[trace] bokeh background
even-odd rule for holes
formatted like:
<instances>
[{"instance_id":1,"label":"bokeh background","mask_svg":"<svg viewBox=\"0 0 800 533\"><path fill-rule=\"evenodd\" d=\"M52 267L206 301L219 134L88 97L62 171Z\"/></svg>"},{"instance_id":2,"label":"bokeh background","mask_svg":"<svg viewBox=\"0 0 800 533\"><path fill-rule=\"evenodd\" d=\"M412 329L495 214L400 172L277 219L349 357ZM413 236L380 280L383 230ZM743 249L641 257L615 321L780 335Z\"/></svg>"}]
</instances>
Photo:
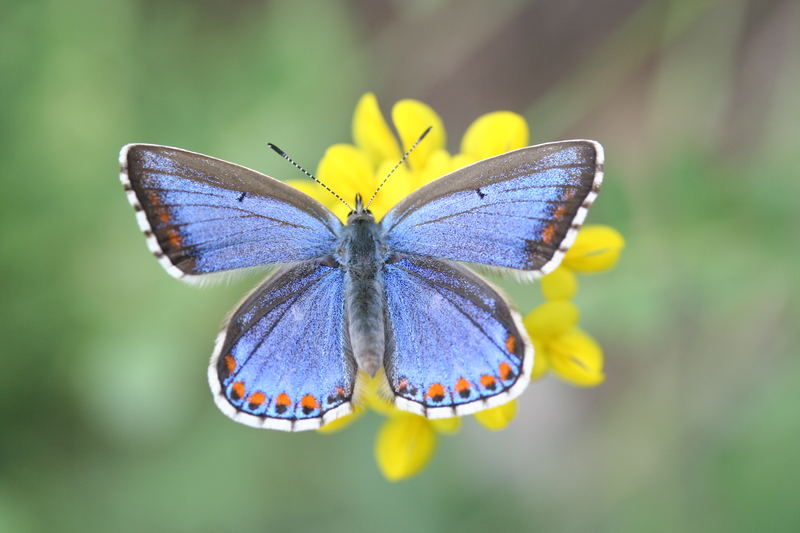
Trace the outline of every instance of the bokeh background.
<instances>
[{"instance_id":1,"label":"bokeh background","mask_svg":"<svg viewBox=\"0 0 800 533\"><path fill-rule=\"evenodd\" d=\"M540 2L463 0L239 1L5 1L0 4L0 197L2 293L0 397L0 532L278 531L799 531L800 360L798 350L800 144L800 4L791 0L641 0ZM148 252L117 178L117 152L128 141L182 146L287 178L299 176L263 144L273 140L312 169L328 145L349 140L351 112L360 94L374 90L385 109L402 97L429 102L444 118L452 151L470 121L489 110L510 109L527 117L534 143L576 137L600 139L607 151L606 183L588 221L613 225L627 237L627 247L616 271L583 279L578 297L583 325L606 349L607 383L595 389L577 389L549 377L522 396L519 417L504 431L492 434L469 420L458 435L441 439L436 458L421 475L400 484L385 483L373 461L373 438L381 419L372 414L342 433L327 435L256 431L231 422L215 409L205 382L206 360L222 317L258 277L200 291L171 279ZM509 290L525 310L535 305L536 287L511 285Z\"/></svg>"}]
</instances>

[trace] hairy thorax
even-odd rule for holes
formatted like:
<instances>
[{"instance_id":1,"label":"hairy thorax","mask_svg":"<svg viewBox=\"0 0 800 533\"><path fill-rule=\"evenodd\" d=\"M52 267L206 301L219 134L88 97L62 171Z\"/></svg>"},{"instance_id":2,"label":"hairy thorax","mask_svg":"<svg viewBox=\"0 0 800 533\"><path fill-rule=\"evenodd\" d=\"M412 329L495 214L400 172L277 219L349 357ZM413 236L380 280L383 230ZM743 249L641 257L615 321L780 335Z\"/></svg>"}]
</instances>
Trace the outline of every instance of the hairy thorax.
<instances>
[{"instance_id":1,"label":"hairy thorax","mask_svg":"<svg viewBox=\"0 0 800 533\"><path fill-rule=\"evenodd\" d=\"M385 344L384 317L384 294L382 272L387 252L379 226L368 211L350 214L347 225L343 229L336 260L340 263L346 274L345 291L345 302L350 342L358 368L373 377L383 363Z\"/></svg>"}]
</instances>

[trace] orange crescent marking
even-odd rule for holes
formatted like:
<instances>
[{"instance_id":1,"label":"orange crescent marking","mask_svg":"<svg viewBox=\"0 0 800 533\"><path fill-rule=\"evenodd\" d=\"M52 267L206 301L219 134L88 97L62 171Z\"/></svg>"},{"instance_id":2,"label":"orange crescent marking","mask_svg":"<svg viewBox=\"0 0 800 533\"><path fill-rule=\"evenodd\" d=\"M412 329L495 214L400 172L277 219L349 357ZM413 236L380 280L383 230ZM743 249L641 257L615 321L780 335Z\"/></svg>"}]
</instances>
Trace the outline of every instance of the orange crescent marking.
<instances>
[{"instance_id":1,"label":"orange crescent marking","mask_svg":"<svg viewBox=\"0 0 800 533\"><path fill-rule=\"evenodd\" d=\"M167 233L169 244L174 248L181 248L181 239L179 233L174 229L168 229L166 233Z\"/></svg>"},{"instance_id":2,"label":"orange crescent marking","mask_svg":"<svg viewBox=\"0 0 800 533\"><path fill-rule=\"evenodd\" d=\"M455 387L455 391L459 392L470 389L472 387L471 386L470 382L463 378L461 378L456 382Z\"/></svg>"},{"instance_id":3,"label":"orange crescent marking","mask_svg":"<svg viewBox=\"0 0 800 533\"><path fill-rule=\"evenodd\" d=\"M508 363L502 362L499 366L500 375L503 380L510 380L513 376L512 369Z\"/></svg>"},{"instance_id":4,"label":"orange crescent marking","mask_svg":"<svg viewBox=\"0 0 800 533\"><path fill-rule=\"evenodd\" d=\"M301 400L301 406L307 409L314 410L319 407L318 401L316 399L313 395L307 394Z\"/></svg>"},{"instance_id":5,"label":"orange crescent marking","mask_svg":"<svg viewBox=\"0 0 800 533\"><path fill-rule=\"evenodd\" d=\"M433 383L428 389L427 396L433 399L437 397L445 397L445 389L442 384L437 383Z\"/></svg>"},{"instance_id":6,"label":"orange crescent marking","mask_svg":"<svg viewBox=\"0 0 800 533\"><path fill-rule=\"evenodd\" d=\"M248 400L248 403L252 404L256 406L263 404L266 399L266 398L265 394L261 392L258 392L251 395Z\"/></svg>"},{"instance_id":7,"label":"orange crescent marking","mask_svg":"<svg viewBox=\"0 0 800 533\"><path fill-rule=\"evenodd\" d=\"M166 224L170 222L171 218L169 212L165 210L161 210L158 215L159 220L163 223Z\"/></svg>"},{"instance_id":8,"label":"orange crescent marking","mask_svg":"<svg viewBox=\"0 0 800 533\"><path fill-rule=\"evenodd\" d=\"M276 400L276 404L279 405L287 406L291 405L291 400L289 396L285 393L282 393L277 396Z\"/></svg>"},{"instance_id":9,"label":"orange crescent marking","mask_svg":"<svg viewBox=\"0 0 800 533\"><path fill-rule=\"evenodd\" d=\"M237 396L233 399L239 399L244 397L245 395L245 387L243 382L239 381L233 384L232 389L233 393Z\"/></svg>"},{"instance_id":10,"label":"orange crescent marking","mask_svg":"<svg viewBox=\"0 0 800 533\"><path fill-rule=\"evenodd\" d=\"M227 370L229 374L233 373L236 367L236 362L232 355L228 354L229 355L225 355L224 359Z\"/></svg>"},{"instance_id":11,"label":"orange crescent marking","mask_svg":"<svg viewBox=\"0 0 800 533\"><path fill-rule=\"evenodd\" d=\"M554 212L553 216L558 220L560 220L566 213L566 206L562 205Z\"/></svg>"},{"instance_id":12,"label":"orange crescent marking","mask_svg":"<svg viewBox=\"0 0 800 533\"><path fill-rule=\"evenodd\" d=\"M550 223L542 232L542 240L547 244L551 244L553 239L555 236L555 224Z\"/></svg>"},{"instance_id":13,"label":"orange crescent marking","mask_svg":"<svg viewBox=\"0 0 800 533\"><path fill-rule=\"evenodd\" d=\"M480 382L483 387L488 387L486 388L493 386L496 382L496 380L494 376L488 375L484 375L480 377Z\"/></svg>"},{"instance_id":14,"label":"orange crescent marking","mask_svg":"<svg viewBox=\"0 0 800 533\"><path fill-rule=\"evenodd\" d=\"M505 344L507 349L511 354L515 353L516 340L514 336L513 335L509 335L506 340Z\"/></svg>"}]
</instances>

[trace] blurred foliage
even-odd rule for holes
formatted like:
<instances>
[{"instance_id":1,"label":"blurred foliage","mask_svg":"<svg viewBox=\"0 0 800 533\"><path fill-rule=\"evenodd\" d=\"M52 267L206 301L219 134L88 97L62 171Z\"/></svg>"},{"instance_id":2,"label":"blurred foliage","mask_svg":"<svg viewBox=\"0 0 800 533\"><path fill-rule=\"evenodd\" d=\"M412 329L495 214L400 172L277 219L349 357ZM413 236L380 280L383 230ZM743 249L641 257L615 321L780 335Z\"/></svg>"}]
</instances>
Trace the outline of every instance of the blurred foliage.
<instances>
[{"instance_id":1,"label":"blurred foliage","mask_svg":"<svg viewBox=\"0 0 800 533\"><path fill-rule=\"evenodd\" d=\"M797 91L800 81L799 5L791 1L623 1L600 3L333 1L300 2L56 1L3 2L0 20L0 169L4 191L0 196L3 368L0 374L0 531L354 531L539 530L578 531L798 531L800 519L794 488L800 472L794 445L800 440L797 280L800 179ZM352 106L365 90L375 90L382 102L410 96L429 102L441 112L454 140L478 114L503 107L526 113L535 142L571 137L595 137L607 145L607 181L589 220L619 227L628 243L618 270L580 286L581 321L605 345L607 383L587 392L549 379L535 385L521 398L519 418L504 432L489 434L470 424L458 435L441 441L437 459L423 475L399 486L385 483L372 462L375 416L335 435L259 432L230 422L214 408L205 384L206 360L222 316L258 277L200 291L171 280L147 251L116 177L119 146L136 141L178 145L291 179L298 176L263 145L274 140L311 168L330 144L348 139ZM523 310L535 304L530 287L509 285Z\"/></svg>"}]
</instances>

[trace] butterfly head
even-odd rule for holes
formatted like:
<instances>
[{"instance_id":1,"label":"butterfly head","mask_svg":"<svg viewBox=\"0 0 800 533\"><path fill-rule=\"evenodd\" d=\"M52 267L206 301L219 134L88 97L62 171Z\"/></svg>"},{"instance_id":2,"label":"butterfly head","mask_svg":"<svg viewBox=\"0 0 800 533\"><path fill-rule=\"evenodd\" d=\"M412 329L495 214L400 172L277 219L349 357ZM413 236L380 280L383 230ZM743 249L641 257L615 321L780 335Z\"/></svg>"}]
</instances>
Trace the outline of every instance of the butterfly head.
<instances>
[{"instance_id":1,"label":"butterfly head","mask_svg":"<svg viewBox=\"0 0 800 533\"><path fill-rule=\"evenodd\" d=\"M357 192L355 199L355 207L348 215L347 223L349 224L361 220L365 220L374 221L374 217L372 213L364 204L362 196Z\"/></svg>"}]
</instances>

